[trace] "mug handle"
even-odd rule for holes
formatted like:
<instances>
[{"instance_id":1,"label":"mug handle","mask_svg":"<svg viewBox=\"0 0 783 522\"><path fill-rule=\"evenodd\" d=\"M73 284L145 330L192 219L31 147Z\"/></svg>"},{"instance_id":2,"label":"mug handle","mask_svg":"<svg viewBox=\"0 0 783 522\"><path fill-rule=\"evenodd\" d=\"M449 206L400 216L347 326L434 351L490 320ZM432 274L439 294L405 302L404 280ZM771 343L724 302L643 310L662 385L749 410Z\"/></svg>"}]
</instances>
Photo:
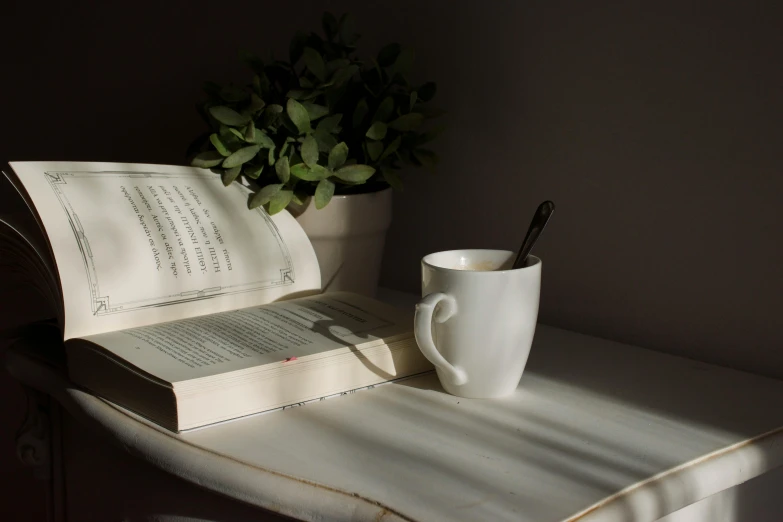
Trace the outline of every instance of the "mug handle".
<instances>
[{"instance_id":1,"label":"mug handle","mask_svg":"<svg viewBox=\"0 0 783 522\"><path fill-rule=\"evenodd\" d=\"M432 335L432 325L433 315L436 305L442 303L434 318L438 323L443 323L456 314L457 310L456 300L452 296L442 293L432 293L423 298L416 306L414 322L414 334L419 347L423 355L434 365L455 385L467 384L468 378L465 370L449 363L440 353L435 345Z\"/></svg>"}]
</instances>

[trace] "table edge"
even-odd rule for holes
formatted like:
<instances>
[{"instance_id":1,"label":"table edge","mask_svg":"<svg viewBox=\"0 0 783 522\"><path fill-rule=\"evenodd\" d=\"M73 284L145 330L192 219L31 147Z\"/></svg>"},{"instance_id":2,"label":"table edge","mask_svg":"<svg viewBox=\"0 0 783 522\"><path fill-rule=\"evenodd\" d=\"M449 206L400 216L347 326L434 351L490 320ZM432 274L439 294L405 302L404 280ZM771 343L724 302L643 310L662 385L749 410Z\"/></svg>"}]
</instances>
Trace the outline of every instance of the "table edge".
<instances>
[{"instance_id":1,"label":"table edge","mask_svg":"<svg viewBox=\"0 0 783 522\"><path fill-rule=\"evenodd\" d=\"M79 389L58 371L18 351L11 349L6 352L6 368L19 381L50 395L72 415L89 428L108 436L125 451L166 472L198 486L236 500L280 514L304 520L355 520L416 521L390 506L360 495L250 464L180 439L176 435L145 420L131 416L116 406ZM642 520L651 522L691 504L756 477L783 465L783 426L714 451L631 485L566 518L563 522L584 522ZM666 491L668 501L666 506L649 506L649 499L660 495L660 491ZM683 488L686 473L690 488Z\"/></svg>"},{"instance_id":2,"label":"table edge","mask_svg":"<svg viewBox=\"0 0 783 522\"><path fill-rule=\"evenodd\" d=\"M382 520L388 522L416 522L391 507L359 495L252 465L192 444L159 427L128 415L123 411L107 402L78 389L65 378L43 364L10 349L6 354L5 368L19 381L50 395L73 416L87 427L107 436L125 451L172 475L198 486L236 500L277 513L303 520ZM281 497L288 500L285 504L280 502Z\"/></svg>"},{"instance_id":3,"label":"table edge","mask_svg":"<svg viewBox=\"0 0 783 522\"><path fill-rule=\"evenodd\" d=\"M779 467L783 466L783 426L714 451L631 485L601 500L568 518L563 522L593 522L611 520L626 521L630 511L634 516L640 511L645 511L645 518L634 517L634 520L647 520L654 521L710 496L745 482ZM683 484L694 483L692 478L686 483L685 475L695 473L707 479L708 485L696 494L675 500L673 508L671 501L664 511L660 505L651 509L647 504L648 499L657 496L662 489L675 498L683 493ZM646 518L648 514L653 514L653 518ZM738 461L743 463L738 466Z\"/></svg>"}]
</instances>

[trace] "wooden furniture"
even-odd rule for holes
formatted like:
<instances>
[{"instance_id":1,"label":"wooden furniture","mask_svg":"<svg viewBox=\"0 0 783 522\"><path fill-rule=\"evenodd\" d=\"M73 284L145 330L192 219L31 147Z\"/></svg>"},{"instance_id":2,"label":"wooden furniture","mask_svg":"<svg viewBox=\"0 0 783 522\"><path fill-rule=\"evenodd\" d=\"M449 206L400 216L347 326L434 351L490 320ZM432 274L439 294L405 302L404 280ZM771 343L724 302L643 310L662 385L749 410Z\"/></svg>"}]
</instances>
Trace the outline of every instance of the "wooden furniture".
<instances>
[{"instance_id":1,"label":"wooden furniture","mask_svg":"<svg viewBox=\"0 0 783 522\"><path fill-rule=\"evenodd\" d=\"M198 486L205 494L189 496L194 507L214 492L248 509L258 506L261 521L278 514L304 520L529 521L636 521L727 520L725 491L783 465L783 382L540 325L525 373L514 396L496 400L461 399L444 393L433 373L303 407L250 417L182 434L172 434L127 411L74 388L62 374L18 350L8 353L7 368L22 382L53 397L82 428L109 439L153 468ZM754 502L765 515L781 505L775 493ZM34 434L20 444L29 461L35 461L36 447ZM384 299L411 307L416 297L386 292ZM214 512L195 519L230 520L225 512ZM67 502L55 505L54 513L67 511ZM774 472L765 476L780 480L781 474ZM165 519L170 513L148 513Z\"/></svg>"}]
</instances>

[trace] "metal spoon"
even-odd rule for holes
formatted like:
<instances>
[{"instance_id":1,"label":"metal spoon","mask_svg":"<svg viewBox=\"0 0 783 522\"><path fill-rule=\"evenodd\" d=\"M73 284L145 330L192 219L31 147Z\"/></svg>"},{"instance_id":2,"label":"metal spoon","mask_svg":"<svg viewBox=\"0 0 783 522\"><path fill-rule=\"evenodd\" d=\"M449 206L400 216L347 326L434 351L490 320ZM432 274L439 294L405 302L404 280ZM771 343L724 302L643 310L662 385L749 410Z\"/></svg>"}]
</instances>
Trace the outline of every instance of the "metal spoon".
<instances>
[{"instance_id":1,"label":"metal spoon","mask_svg":"<svg viewBox=\"0 0 783 522\"><path fill-rule=\"evenodd\" d=\"M521 247L512 267L514 269L520 268L524 266L528 255L539 237L555 209L554 203L547 200L540 204L534 215Z\"/></svg>"}]
</instances>

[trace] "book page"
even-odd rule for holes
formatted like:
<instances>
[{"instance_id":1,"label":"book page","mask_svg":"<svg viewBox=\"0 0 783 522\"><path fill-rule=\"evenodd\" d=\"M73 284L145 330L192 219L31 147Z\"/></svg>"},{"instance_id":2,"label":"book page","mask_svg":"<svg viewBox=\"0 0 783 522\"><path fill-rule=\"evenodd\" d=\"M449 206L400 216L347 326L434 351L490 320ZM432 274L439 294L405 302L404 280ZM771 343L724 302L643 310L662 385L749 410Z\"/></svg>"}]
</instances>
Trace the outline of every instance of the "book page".
<instances>
[{"instance_id":1,"label":"book page","mask_svg":"<svg viewBox=\"0 0 783 522\"><path fill-rule=\"evenodd\" d=\"M257 305L302 292L312 292L320 289L320 273L312 246L296 220L285 211L271 217L262 209L247 210L249 190L237 183L224 187L219 176L203 169L169 166L93 163L20 162L10 164L38 212L53 251L63 293L66 339Z\"/></svg>"},{"instance_id":2,"label":"book page","mask_svg":"<svg viewBox=\"0 0 783 522\"><path fill-rule=\"evenodd\" d=\"M48 269L52 276L56 278L56 271L53 263L53 253L46 239L44 229L34 205L27 194L18 178L3 170L0 182L0 190L14 191L30 213L25 216L15 213L7 213L5 209L0 209L4 221L21 234L34 249Z\"/></svg>"},{"instance_id":3,"label":"book page","mask_svg":"<svg viewBox=\"0 0 783 522\"><path fill-rule=\"evenodd\" d=\"M0 295L4 296L0 309L0 345L3 339L13 339L25 334L29 330L36 330L44 323L60 324L64 316L57 279L50 271L44 260L47 253L42 253L30 237L31 227L20 226L4 216L0 220L0 272L3 276L0 280Z\"/></svg>"},{"instance_id":4,"label":"book page","mask_svg":"<svg viewBox=\"0 0 783 522\"><path fill-rule=\"evenodd\" d=\"M168 383L175 383L273 363L283 363L292 357L300 358L340 349L347 353L357 346L364 348L411 336L412 318L409 314L366 297L340 292L335 292L195 318L91 336L85 338L141 370Z\"/></svg>"}]
</instances>

